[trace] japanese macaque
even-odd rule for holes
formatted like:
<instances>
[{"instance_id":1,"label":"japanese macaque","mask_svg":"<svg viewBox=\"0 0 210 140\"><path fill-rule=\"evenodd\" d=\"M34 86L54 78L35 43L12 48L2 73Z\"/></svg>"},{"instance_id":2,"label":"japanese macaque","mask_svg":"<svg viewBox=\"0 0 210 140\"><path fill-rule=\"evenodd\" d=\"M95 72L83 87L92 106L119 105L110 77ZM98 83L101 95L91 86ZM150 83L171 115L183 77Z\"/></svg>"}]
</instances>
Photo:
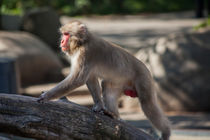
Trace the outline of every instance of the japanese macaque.
<instances>
[{"instance_id":1,"label":"japanese macaque","mask_svg":"<svg viewBox=\"0 0 210 140\"><path fill-rule=\"evenodd\" d=\"M71 65L70 74L54 88L44 93L39 97L38 101L41 102L59 98L67 95L74 89L85 84L86 84L93 98L95 104L93 108L94 112L104 112L104 114L111 114L112 117L117 118L119 117L118 106L118 97L123 93L129 96L138 98L141 104L142 109L147 117L156 128L162 132L162 140L169 140L170 134L170 123L157 103L157 99L154 87L153 79L149 71L143 63L123 49L116 45L99 38L91 33L84 24L78 21L68 23L60 28L61 36L61 41L60 46L62 51L69 56L71 61ZM98 79L100 78L102 80L101 87Z\"/></svg>"}]
</instances>

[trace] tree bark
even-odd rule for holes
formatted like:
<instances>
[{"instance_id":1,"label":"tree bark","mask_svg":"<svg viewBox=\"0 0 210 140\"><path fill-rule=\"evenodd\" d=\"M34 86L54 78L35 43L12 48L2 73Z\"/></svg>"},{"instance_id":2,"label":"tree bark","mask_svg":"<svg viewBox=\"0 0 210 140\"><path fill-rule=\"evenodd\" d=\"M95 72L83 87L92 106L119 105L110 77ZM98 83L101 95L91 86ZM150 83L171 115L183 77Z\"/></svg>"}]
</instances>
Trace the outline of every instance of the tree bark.
<instances>
[{"instance_id":1,"label":"tree bark","mask_svg":"<svg viewBox=\"0 0 210 140\"><path fill-rule=\"evenodd\" d=\"M0 132L2 132L26 137L35 138L39 140L76 140L80 139L85 140L153 140L153 138L147 134L136 128L130 125L120 121L112 119L107 116L92 112L90 109L81 106L71 102L50 101L45 103L38 103L34 97L30 97L18 95L4 94L0 94Z\"/></svg>"},{"instance_id":2,"label":"tree bark","mask_svg":"<svg viewBox=\"0 0 210 140\"><path fill-rule=\"evenodd\" d=\"M0 9L0 29L1 31L2 28L2 14ZM2 7L3 0L0 0L0 8Z\"/></svg>"},{"instance_id":3,"label":"tree bark","mask_svg":"<svg viewBox=\"0 0 210 140\"><path fill-rule=\"evenodd\" d=\"M196 17L198 18L202 18L204 15L204 0L196 0Z\"/></svg>"},{"instance_id":4,"label":"tree bark","mask_svg":"<svg viewBox=\"0 0 210 140\"><path fill-rule=\"evenodd\" d=\"M210 18L210 1L208 0L207 1L207 10L209 18Z\"/></svg>"}]
</instances>

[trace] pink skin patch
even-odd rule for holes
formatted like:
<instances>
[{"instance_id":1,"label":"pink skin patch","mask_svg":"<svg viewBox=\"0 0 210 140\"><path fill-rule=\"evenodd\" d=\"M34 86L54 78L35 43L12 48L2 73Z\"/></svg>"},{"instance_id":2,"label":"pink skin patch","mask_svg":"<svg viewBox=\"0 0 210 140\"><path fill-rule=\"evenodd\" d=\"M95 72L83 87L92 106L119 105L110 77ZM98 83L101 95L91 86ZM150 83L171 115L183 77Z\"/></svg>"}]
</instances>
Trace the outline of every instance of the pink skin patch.
<instances>
[{"instance_id":1,"label":"pink skin patch","mask_svg":"<svg viewBox=\"0 0 210 140\"><path fill-rule=\"evenodd\" d=\"M70 36L70 34L68 33L64 33L62 37L62 39L60 45L62 49L62 51L66 51L70 48L68 48L68 43Z\"/></svg>"},{"instance_id":2,"label":"pink skin patch","mask_svg":"<svg viewBox=\"0 0 210 140\"><path fill-rule=\"evenodd\" d=\"M137 94L138 93L134 90L124 90L124 94L127 96L134 97L132 98L138 97Z\"/></svg>"}]
</instances>

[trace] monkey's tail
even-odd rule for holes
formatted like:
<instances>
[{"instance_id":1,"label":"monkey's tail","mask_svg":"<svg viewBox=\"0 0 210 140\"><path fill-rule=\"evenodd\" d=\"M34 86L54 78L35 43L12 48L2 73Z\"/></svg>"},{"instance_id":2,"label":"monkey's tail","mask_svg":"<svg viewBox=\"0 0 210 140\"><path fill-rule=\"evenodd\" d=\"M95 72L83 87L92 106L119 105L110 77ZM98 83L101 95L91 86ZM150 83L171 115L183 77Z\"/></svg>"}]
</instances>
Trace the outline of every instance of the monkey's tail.
<instances>
[{"instance_id":1,"label":"monkey's tail","mask_svg":"<svg viewBox=\"0 0 210 140\"><path fill-rule=\"evenodd\" d=\"M157 98L156 97L152 97L153 99L149 99L151 100L143 103L140 104L142 104L142 108L145 114L151 122L156 128L162 132L162 139L165 140L169 140L170 132L171 134L170 130L171 128L170 123L166 116L165 116L163 112L160 108L158 104L156 99L153 98Z\"/></svg>"},{"instance_id":2,"label":"monkey's tail","mask_svg":"<svg viewBox=\"0 0 210 140\"><path fill-rule=\"evenodd\" d=\"M157 98L155 93L153 89L154 88L143 87L138 89L138 87L136 87L140 102L141 102L141 105L142 109L147 117L156 128L162 132L162 134L161 139L164 140L169 140L169 139L171 132L171 125L169 121L165 115L164 114L162 110L157 102Z\"/></svg>"}]
</instances>

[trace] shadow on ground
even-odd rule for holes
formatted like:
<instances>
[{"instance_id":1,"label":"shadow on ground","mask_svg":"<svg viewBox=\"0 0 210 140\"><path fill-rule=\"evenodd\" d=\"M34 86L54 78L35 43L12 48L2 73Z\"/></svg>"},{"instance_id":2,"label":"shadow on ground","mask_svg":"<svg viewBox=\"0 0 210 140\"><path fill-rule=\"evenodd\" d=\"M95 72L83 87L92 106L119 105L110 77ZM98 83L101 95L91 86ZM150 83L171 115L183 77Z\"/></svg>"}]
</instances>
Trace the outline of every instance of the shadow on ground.
<instances>
[{"instance_id":1,"label":"shadow on ground","mask_svg":"<svg viewBox=\"0 0 210 140\"><path fill-rule=\"evenodd\" d=\"M197 129L210 130L210 114L197 114L193 115L194 114L190 115L180 115L170 116L169 118L172 124L172 128L175 129ZM132 125L139 128L144 128L146 129L152 127L147 119L143 119L141 120L127 120L125 121Z\"/></svg>"}]
</instances>

